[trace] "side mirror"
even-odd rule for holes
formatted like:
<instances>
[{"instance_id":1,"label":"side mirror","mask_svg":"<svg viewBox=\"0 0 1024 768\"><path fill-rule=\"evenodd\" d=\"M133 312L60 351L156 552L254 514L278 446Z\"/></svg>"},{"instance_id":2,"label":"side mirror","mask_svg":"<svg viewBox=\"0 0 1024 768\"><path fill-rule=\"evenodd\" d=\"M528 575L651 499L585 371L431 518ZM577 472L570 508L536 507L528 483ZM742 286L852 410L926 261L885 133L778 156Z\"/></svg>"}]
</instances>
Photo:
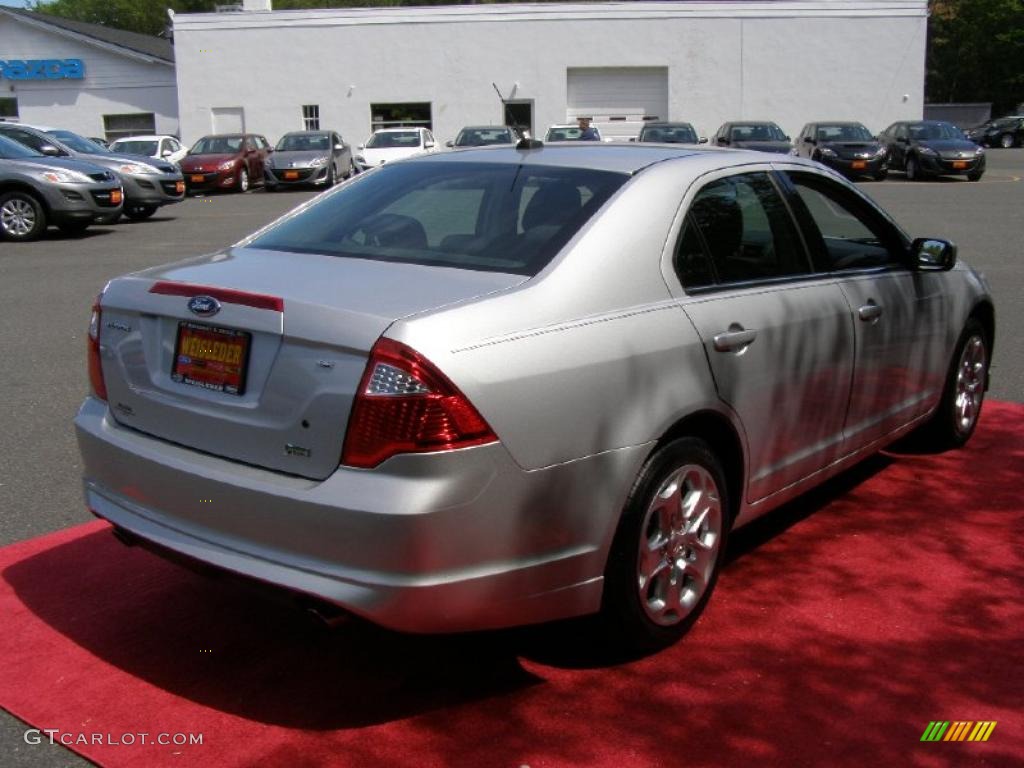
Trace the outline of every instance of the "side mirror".
<instances>
[{"instance_id":1,"label":"side mirror","mask_svg":"<svg viewBox=\"0 0 1024 768\"><path fill-rule=\"evenodd\" d=\"M425 148L429 149L435 147L435 142L431 141L427 141L425 144Z\"/></svg>"},{"instance_id":2,"label":"side mirror","mask_svg":"<svg viewBox=\"0 0 1024 768\"><path fill-rule=\"evenodd\" d=\"M364 144L360 144L358 145L357 146L357 150L363 150L365 149L365 145Z\"/></svg>"},{"instance_id":3,"label":"side mirror","mask_svg":"<svg viewBox=\"0 0 1024 768\"><path fill-rule=\"evenodd\" d=\"M906 137L899 137L895 140L899 143L905 144L909 144L909 139Z\"/></svg>"},{"instance_id":4,"label":"side mirror","mask_svg":"<svg viewBox=\"0 0 1024 768\"><path fill-rule=\"evenodd\" d=\"M45 144L39 147L39 151L43 154L49 156L60 156L63 154L55 145Z\"/></svg>"},{"instance_id":5,"label":"side mirror","mask_svg":"<svg viewBox=\"0 0 1024 768\"><path fill-rule=\"evenodd\" d=\"M709 141L707 137L699 137L698 142L698 144L705 144Z\"/></svg>"},{"instance_id":6,"label":"side mirror","mask_svg":"<svg viewBox=\"0 0 1024 768\"><path fill-rule=\"evenodd\" d=\"M788 142L792 141L791 140L791 137L788 135L784 135L784 140Z\"/></svg>"},{"instance_id":7,"label":"side mirror","mask_svg":"<svg viewBox=\"0 0 1024 768\"><path fill-rule=\"evenodd\" d=\"M344 149L344 145L339 143L334 145L334 150L336 151L340 151Z\"/></svg>"},{"instance_id":8,"label":"side mirror","mask_svg":"<svg viewBox=\"0 0 1024 768\"><path fill-rule=\"evenodd\" d=\"M952 241L930 238L919 238L914 240L911 249L914 261L913 266L918 271L949 271L956 265L957 247Z\"/></svg>"},{"instance_id":9,"label":"side mirror","mask_svg":"<svg viewBox=\"0 0 1024 768\"><path fill-rule=\"evenodd\" d=\"M170 149L166 149L161 152L161 157L165 158L170 157L173 153Z\"/></svg>"},{"instance_id":10,"label":"side mirror","mask_svg":"<svg viewBox=\"0 0 1024 768\"><path fill-rule=\"evenodd\" d=\"M816 143L815 139L809 136L807 136L803 138L803 142L805 143L816 144Z\"/></svg>"},{"instance_id":11,"label":"side mirror","mask_svg":"<svg viewBox=\"0 0 1024 768\"><path fill-rule=\"evenodd\" d=\"M720 137L716 140L716 143L723 146L727 146L730 144L730 140L728 138Z\"/></svg>"},{"instance_id":12,"label":"side mirror","mask_svg":"<svg viewBox=\"0 0 1024 768\"><path fill-rule=\"evenodd\" d=\"M454 146L454 142L453 140L449 140L445 142L445 146L449 148L453 148Z\"/></svg>"}]
</instances>

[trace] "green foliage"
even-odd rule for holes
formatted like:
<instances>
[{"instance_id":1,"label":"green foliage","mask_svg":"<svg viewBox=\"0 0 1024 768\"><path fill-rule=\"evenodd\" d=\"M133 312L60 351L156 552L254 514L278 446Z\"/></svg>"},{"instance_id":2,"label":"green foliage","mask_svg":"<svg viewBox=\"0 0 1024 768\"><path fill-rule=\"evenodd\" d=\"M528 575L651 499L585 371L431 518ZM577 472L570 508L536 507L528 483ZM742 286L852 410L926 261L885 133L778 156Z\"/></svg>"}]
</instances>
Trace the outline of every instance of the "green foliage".
<instances>
[{"instance_id":1,"label":"green foliage","mask_svg":"<svg viewBox=\"0 0 1024 768\"><path fill-rule=\"evenodd\" d=\"M1005 114L1024 101L1024 0L931 0L930 8L926 90L928 102L993 102L993 115Z\"/></svg>"}]
</instances>

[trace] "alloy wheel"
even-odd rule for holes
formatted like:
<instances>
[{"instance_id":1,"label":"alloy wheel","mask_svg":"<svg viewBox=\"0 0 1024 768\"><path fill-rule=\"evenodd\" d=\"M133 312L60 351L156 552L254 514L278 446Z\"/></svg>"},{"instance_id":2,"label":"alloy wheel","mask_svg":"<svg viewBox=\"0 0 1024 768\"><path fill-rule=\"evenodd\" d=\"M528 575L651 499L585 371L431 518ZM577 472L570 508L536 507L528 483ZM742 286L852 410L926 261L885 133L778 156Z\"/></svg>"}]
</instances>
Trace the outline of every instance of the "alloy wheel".
<instances>
[{"instance_id":1,"label":"alloy wheel","mask_svg":"<svg viewBox=\"0 0 1024 768\"><path fill-rule=\"evenodd\" d=\"M958 362L956 382L956 391L953 403L955 412L955 427L962 434L967 434L972 430L979 415L984 394L987 365L987 352L984 339L979 335L971 335L965 343Z\"/></svg>"},{"instance_id":2,"label":"alloy wheel","mask_svg":"<svg viewBox=\"0 0 1024 768\"><path fill-rule=\"evenodd\" d=\"M11 236L19 238L25 237L31 233L36 225L36 213L32 205L22 198L15 197L6 201L0 209L0 227Z\"/></svg>"},{"instance_id":3,"label":"alloy wheel","mask_svg":"<svg viewBox=\"0 0 1024 768\"><path fill-rule=\"evenodd\" d=\"M723 535L723 519L721 495L712 474L699 464L686 464L669 474L649 503L642 523L636 574L640 603L649 619L660 626L671 626L682 622L699 603L712 580Z\"/></svg>"}]
</instances>

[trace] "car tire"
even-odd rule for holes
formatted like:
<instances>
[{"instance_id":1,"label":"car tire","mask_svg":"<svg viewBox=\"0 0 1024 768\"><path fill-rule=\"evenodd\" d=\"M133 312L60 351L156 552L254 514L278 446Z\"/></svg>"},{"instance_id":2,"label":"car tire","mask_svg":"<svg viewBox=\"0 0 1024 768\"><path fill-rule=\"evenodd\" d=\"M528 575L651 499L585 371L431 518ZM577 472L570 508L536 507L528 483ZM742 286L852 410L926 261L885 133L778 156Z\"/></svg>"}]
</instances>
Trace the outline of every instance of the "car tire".
<instances>
[{"instance_id":1,"label":"car tire","mask_svg":"<svg viewBox=\"0 0 1024 768\"><path fill-rule=\"evenodd\" d=\"M336 174L336 170L332 162L329 168L326 183L326 187L329 188L333 187L337 183Z\"/></svg>"},{"instance_id":2,"label":"car tire","mask_svg":"<svg viewBox=\"0 0 1024 768\"><path fill-rule=\"evenodd\" d=\"M133 205L124 207L122 212L124 216L133 221L140 221L150 218L157 210L159 206L151 205Z\"/></svg>"},{"instance_id":3,"label":"car tire","mask_svg":"<svg viewBox=\"0 0 1024 768\"><path fill-rule=\"evenodd\" d=\"M59 230L66 235L76 237L82 235L89 226L93 223L89 221L75 221L71 222L61 223L57 225Z\"/></svg>"},{"instance_id":4,"label":"car tire","mask_svg":"<svg viewBox=\"0 0 1024 768\"><path fill-rule=\"evenodd\" d=\"M352 178L357 172L357 170L353 159L350 157L348 164L348 168L345 177L347 179Z\"/></svg>"},{"instance_id":5,"label":"car tire","mask_svg":"<svg viewBox=\"0 0 1024 768\"><path fill-rule=\"evenodd\" d=\"M42 235L47 226L46 211L38 199L30 193L22 190L13 190L0 196L0 238L11 241L20 242L36 239Z\"/></svg>"},{"instance_id":6,"label":"car tire","mask_svg":"<svg viewBox=\"0 0 1024 768\"><path fill-rule=\"evenodd\" d=\"M247 169L243 167L239 172L237 184L237 191L244 193L248 192L250 187L249 180L249 175Z\"/></svg>"},{"instance_id":7,"label":"car tire","mask_svg":"<svg viewBox=\"0 0 1024 768\"><path fill-rule=\"evenodd\" d=\"M980 415L988 382L988 370L990 358L990 341L981 323L973 316L967 322L958 340L947 374L942 396L937 410L920 431L921 437L927 440L926 444L941 449L957 448L966 444L974 432Z\"/></svg>"},{"instance_id":8,"label":"car tire","mask_svg":"<svg viewBox=\"0 0 1024 768\"><path fill-rule=\"evenodd\" d=\"M615 647L632 652L650 652L667 646L678 640L698 618L712 592L723 561L731 518L724 468L707 443L698 438L686 437L670 442L649 457L630 492L612 544L606 568L601 618L608 638Z\"/></svg>"},{"instance_id":9,"label":"car tire","mask_svg":"<svg viewBox=\"0 0 1024 768\"><path fill-rule=\"evenodd\" d=\"M983 175L983 170L978 172L971 172L966 175L967 181L975 182L980 181Z\"/></svg>"},{"instance_id":10,"label":"car tire","mask_svg":"<svg viewBox=\"0 0 1024 768\"><path fill-rule=\"evenodd\" d=\"M883 181L887 178L888 174L888 170L880 170L873 175L874 180L879 181Z\"/></svg>"},{"instance_id":11,"label":"car tire","mask_svg":"<svg viewBox=\"0 0 1024 768\"><path fill-rule=\"evenodd\" d=\"M915 181L920 180L921 176L917 160L913 155L909 155L906 160L905 167L905 173L908 181Z\"/></svg>"},{"instance_id":12,"label":"car tire","mask_svg":"<svg viewBox=\"0 0 1024 768\"><path fill-rule=\"evenodd\" d=\"M1001 148L1008 149L1014 147L1016 142L1013 135L1009 133L1005 133L1000 136L998 143Z\"/></svg>"}]
</instances>

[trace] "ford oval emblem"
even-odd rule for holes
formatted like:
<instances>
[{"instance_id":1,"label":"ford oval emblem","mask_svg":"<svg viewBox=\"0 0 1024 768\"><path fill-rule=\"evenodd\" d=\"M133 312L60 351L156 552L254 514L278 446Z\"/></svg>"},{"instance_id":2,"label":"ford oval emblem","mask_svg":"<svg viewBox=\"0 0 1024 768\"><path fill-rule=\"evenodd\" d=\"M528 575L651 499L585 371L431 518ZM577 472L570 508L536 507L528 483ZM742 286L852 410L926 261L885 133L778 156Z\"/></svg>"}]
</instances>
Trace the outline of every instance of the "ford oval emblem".
<instances>
[{"instance_id":1,"label":"ford oval emblem","mask_svg":"<svg viewBox=\"0 0 1024 768\"><path fill-rule=\"evenodd\" d=\"M199 295L191 298L188 303L188 308L192 313L201 317L210 317L218 313L221 309L221 305L219 301L211 296L203 295Z\"/></svg>"}]
</instances>

